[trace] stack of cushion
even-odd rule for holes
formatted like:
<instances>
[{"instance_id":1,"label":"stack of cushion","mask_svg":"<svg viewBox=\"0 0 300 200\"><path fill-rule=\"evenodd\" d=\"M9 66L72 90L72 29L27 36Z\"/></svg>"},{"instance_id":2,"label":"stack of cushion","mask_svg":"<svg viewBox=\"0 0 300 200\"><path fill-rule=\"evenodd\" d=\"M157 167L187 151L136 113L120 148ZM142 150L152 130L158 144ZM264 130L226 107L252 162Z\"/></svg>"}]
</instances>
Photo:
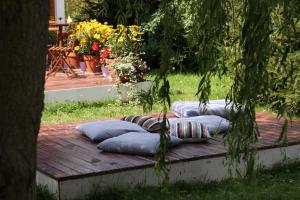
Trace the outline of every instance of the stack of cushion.
<instances>
[{"instance_id":1,"label":"stack of cushion","mask_svg":"<svg viewBox=\"0 0 300 200\"><path fill-rule=\"evenodd\" d=\"M178 120L177 121L171 118L169 122L170 122L169 127L169 131L170 135L179 138L183 139L184 142L201 142L205 141L210 138L210 135L207 126L203 125L204 120L190 120L182 119L175 118ZM148 116L127 116L120 119L122 120L138 124L139 125L146 130L153 133L156 133L160 132L161 121L157 118L153 118ZM215 125L213 129L211 125L211 129L215 131L215 129L219 127L220 126Z\"/></svg>"},{"instance_id":2,"label":"stack of cushion","mask_svg":"<svg viewBox=\"0 0 300 200\"><path fill-rule=\"evenodd\" d=\"M104 151L140 155L155 155L159 149L160 139L160 134L153 134L144 129L137 124L131 122L120 120L111 120L109 121L103 121L91 122L79 125L76 128L81 134L87 137L94 142L99 143L97 146L100 149ZM176 137L170 136L169 148L175 146L181 143L182 141L181 139Z\"/></svg>"},{"instance_id":3,"label":"stack of cushion","mask_svg":"<svg viewBox=\"0 0 300 200\"><path fill-rule=\"evenodd\" d=\"M160 134L161 122L158 118L136 115L138 116L127 116L119 120L101 121L85 123L76 127L79 132L83 135L86 136L94 142L99 143L97 147L103 151L142 155L152 155L156 154L159 148L160 140ZM171 147L175 146L183 142L203 142L210 138L212 133L223 132L228 130L230 123L227 119L232 111L228 109L227 110L225 100L215 100L209 102L205 111L204 107L197 102L176 102L172 105L172 109L176 116L181 118L169 118L169 134L168 136L170 140L169 145ZM205 112L206 115L200 115Z\"/></svg>"},{"instance_id":4,"label":"stack of cushion","mask_svg":"<svg viewBox=\"0 0 300 200\"><path fill-rule=\"evenodd\" d=\"M206 106L205 106L197 101L187 102L182 102L178 101L173 103L172 106L172 110L177 117L192 117L202 115L215 115L228 119L230 118L230 115L233 111L230 105L226 105L226 101L224 100L212 100L208 102Z\"/></svg>"},{"instance_id":5,"label":"stack of cushion","mask_svg":"<svg viewBox=\"0 0 300 200\"><path fill-rule=\"evenodd\" d=\"M230 122L226 119L219 116L213 115L204 115L200 116L191 117L181 118L170 118L169 121L171 128L173 124L188 122L197 122L203 124L207 127L208 131L210 134L214 134L227 131L230 125Z\"/></svg>"}]
</instances>

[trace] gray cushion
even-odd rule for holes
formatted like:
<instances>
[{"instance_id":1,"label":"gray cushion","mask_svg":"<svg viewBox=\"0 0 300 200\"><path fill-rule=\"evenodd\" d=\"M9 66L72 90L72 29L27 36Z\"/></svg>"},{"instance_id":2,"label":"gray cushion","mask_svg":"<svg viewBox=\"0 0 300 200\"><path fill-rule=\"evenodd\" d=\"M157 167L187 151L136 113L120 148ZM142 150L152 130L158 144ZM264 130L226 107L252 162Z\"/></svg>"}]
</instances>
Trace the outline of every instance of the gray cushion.
<instances>
[{"instance_id":1,"label":"gray cushion","mask_svg":"<svg viewBox=\"0 0 300 200\"><path fill-rule=\"evenodd\" d=\"M91 122L79 125L76 128L79 132L91 139L92 141L96 142L100 142L106 139L124 134L128 132L144 132L148 133L147 131L142 128L138 125L130 122L118 120L112 120L108 121L103 121Z\"/></svg>"},{"instance_id":2,"label":"gray cushion","mask_svg":"<svg viewBox=\"0 0 300 200\"><path fill-rule=\"evenodd\" d=\"M230 115L232 111L230 106L229 104L226 108L226 101L224 100L212 100L207 103L206 107L205 108L203 104L201 104L200 105L198 101L184 102L180 102L180 101L172 103L172 110L177 117L190 117L202 115L216 115L224 118L229 119Z\"/></svg>"},{"instance_id":3,"label":"gray cushion","mask_svg":"<svg viewBox=\"0 0 300 200\"><path fill-rule=\"evenodd\" d=\"M199 110L199 102L194 101L192 102L183 102L177 101L172 104L172 110L174 114L178 117L187 117L198 116L200 115Z\"/></svg>"},{"instance_id":4,"label":"gray cushion","mask_svg":"<svg viewBox=\"0 0 300 200\"><path fill-rule=\"evenodd\" d=\"M117 137L111 138L104 141L97 145L98 148L104 151L111 152L130 154L139 155L150 155L150 156L154 155L158 152L160 141L160 135L158 134L153 134L141 132L140 133L136 132L131 132L124 134ZM177 145L181 143L182 141L181 139L174 137L171 136L170 139L169 147L172 147Z\"/></svg>"},{"instance_id":5,"label":"gray cushion","mask_svg":"<svg viewBox=\"0 0 300 200\"><path fill-rule=\"evenodd\" d=\"M230 123L228 120L219 116L213 115L205 115L201 116L192 117L184 118L169 118L170 126L172 126L172 124L185 121L195 121L203 124L207 126L209 133L225 132L226 131L229 129Z\"/></svg>"},{"instance_id":6,"label":"gray cushion","mask_svg":"<svg viewBox=\"0 0 300 200\"><path fill-rule=\"evenodd\" d=\"M232 112L231 108L230 106L226 107L226 105L216 104L207 104L206 107L202 106L199 107L200 116L201 115L215 115L228 119L230 119L230 115Z\"/></svg>"}]
</instances>

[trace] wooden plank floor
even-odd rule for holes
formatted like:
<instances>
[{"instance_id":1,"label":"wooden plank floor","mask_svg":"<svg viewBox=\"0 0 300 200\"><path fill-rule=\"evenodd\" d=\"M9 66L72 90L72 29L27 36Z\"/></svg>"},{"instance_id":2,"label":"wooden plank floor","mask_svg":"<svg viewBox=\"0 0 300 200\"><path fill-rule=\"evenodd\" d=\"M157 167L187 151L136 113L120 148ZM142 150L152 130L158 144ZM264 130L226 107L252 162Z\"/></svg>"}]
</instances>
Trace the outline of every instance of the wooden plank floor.
<instances>
[{"instance_id":1,"label":"wooden plank floor","mask_svg":"<svg viewBox=\"0 0 300 200\"><path fill-rule=\"evenodd\" d=\"M98 75L94 75L80 76L76 78L68 78L66 74L62 73L58 73L54 76L51 76L46 80L45 85L45 89L46 91L50 90L67 89L73 88L90 87L102 85L111 85L115 82L112 79L103 77L104 76Z\"/></svg>"},{"instance_id":2,"label":"wooden plank floor","mask_svg":"<svg viewBox=\"0 0 300 200\"><path fill-rule=\"evenodd\" d=\"M81 177L90 176L115 172L152 166L156 163L153 157L149 157L103 152L96 148L96 144L92 143L82 136L79 135L75 129L75 126L83 122L76 122L57 125L46 125L41 127L38 139L37 169L41 172L57 180L63 180ZM223 145L215 142L209 143L183 144L168 151L167 158L170 162L179 162L206 158L224 155L226 151ZM263 113L257 113L257 120L261 134L258 144L259 148L263 149L277 147L274 143L277 140L281 125L278 122L275 116ZM300 144L300 121L294 121L289 128L288 140L290 145L296 144ZM172 117L171 113L168 117Z\"/></svg>"}]
</instances>

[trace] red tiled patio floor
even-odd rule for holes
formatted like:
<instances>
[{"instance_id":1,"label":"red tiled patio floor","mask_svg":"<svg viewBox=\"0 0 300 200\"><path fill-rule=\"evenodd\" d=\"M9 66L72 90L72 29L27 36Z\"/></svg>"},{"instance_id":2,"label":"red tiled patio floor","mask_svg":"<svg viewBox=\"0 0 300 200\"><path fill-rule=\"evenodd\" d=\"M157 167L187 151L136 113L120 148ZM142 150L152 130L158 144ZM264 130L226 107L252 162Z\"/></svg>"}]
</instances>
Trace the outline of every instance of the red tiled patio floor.
<instances>
[{"instance_id":1,"label":"red tiled patio floor","mask_svg":"<svg viewBox=\"0 0 300 200\"><path fill-rule=\"evenodd\" d=\"M156 163L153 157L138 156L113 153L107 153L97 149L95 144L89 141L85 138L77 134L75 128L81 122L76 122L57 125L46 125L41 127L38 139L37 170L57 180L65 180L70 178L90 176L141 168L152 166ZM183 144L175 148L169 150L167 154L167 159L171 162L180 162L207 158L225 155L226 151L223 145L219 143L195 143L193 144ZM264 113L257 113L257 120L261 134L258 144L259 149L265 149L277 147L274 143L277 140L281 125L278 122L275 116ZM289 145L300 144L300 121L294 121L292 125L289 129L288 141ZM169 118L173 115L169 113Z\"/></svg>"},{"instance_id":2,"label":"red tiled patio floor","mask_svg":"<svg viewBox=\"0 0 300 200\"><path fill-rule=\"evenodd\" d=\"M112 79L108 78L104 78L103 76L99 75L88 75L84 77L83 76L76 78L68 78L66 74L62 73L58 73L54 76L51 76L46 80L45 85L45 90L51 90L66 89L75 88L86 87L90 87L102 85L110 85L114 83Z\"/></svg>"}]
</instances>

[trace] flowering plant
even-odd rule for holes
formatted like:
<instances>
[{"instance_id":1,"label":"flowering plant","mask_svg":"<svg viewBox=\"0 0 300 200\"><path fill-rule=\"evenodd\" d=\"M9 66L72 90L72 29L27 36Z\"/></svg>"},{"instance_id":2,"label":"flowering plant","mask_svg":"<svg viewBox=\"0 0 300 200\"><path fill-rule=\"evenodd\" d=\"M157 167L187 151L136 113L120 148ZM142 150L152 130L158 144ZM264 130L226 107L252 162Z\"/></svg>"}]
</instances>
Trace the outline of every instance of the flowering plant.
<instances>
[{"instance_id":1,"label":"flowering plant","mask_svg":"<svg viewBox=\"0 0 300 200\"><path fill-rule=\"evenodd\" d=\"M75 30L74 33L69 36L69 39L75 41L74 44L74 50L79 53L81 54L98 56L99 60L99 64L104 64L105 62L105 58L109 57L110 53L109 46L109 41L112 36L113 36L114 30L112 26L98 22L96 20L92 20L88 22L81 22L77 25Z\"/></svg>"},{"instance_id":2,"label":"flowering plant","mask_svg":"<svg viewBox=\"0 0 300 200\"><path fill-rule=\"evenodd\" d=\"M126 27L124 25L120 24L119 24L113 33L113 35L110 39L110 45L112 53L114 57L123 57L127 55L131 52L134 52L135 54L139 54L141 44L142 40L142 37L144 33L140 31L141 27L140 26L134 25Z\"/></svg>"},{"instance_id":3,"label":"flowering plant","mask_svg":"<svg viewBox=\"0 0 300 200\"><path fill-rule=\"evenodd\" d=\"M140 81L143 79L143 75L148 72L149 72L149 69L145 62L144 62L137 56L132 53L131 53L127 55L126 56L117 58L115 63L112 66L112 67L116 72L118 76L123 78L129 81L130 82L135 82Z\"/></svg>"},{"instance_id":4,"label":"flowering plant","mask_svg":"<svg viewBox=\"0 0 300 200\"><path fill-rule=\"evenodd\" d=\"M140 26L134 25L126 27L126 26L119 24L114 30L113 26L109 25L105 23L103 24L94 20L86 22L81 22L77 25L69 36L69 40L72 41L74 51L80 54L91 55L97 56L97 65L106 65L106 59L110 56L114 57L116 61L114 62L116 63L112 68L116 71L119 76L133 80L134 79L140 80L143 74L148 69L145 63L141 61L140 56L140 48L142 40L143 33Z\"/></svg>"}]
</instances>

